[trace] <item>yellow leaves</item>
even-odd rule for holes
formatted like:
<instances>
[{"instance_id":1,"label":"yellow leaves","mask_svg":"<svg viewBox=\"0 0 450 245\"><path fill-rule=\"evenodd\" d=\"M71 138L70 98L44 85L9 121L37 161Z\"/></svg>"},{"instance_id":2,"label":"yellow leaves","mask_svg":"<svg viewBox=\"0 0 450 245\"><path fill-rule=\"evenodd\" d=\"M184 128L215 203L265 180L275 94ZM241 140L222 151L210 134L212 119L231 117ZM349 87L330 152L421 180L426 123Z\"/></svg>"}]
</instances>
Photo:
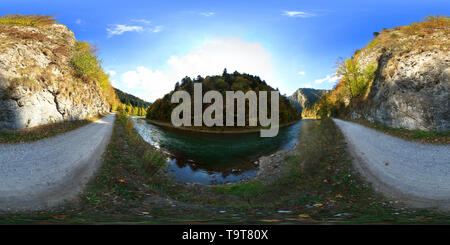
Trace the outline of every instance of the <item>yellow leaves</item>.
<instances>
[{"instance_id":1,"label":"yellow leaves","mask_svg":"<svg viewBox=\"0 0 450 245\"><path fill-rule=\"evenodd\" d=\"M298 216L302 218L311 218L310 215L306 214L299 214Z\"/></svg>"},{"instance_id":2,"label":"yellow leaves","mask_svg":"<svg viewBox=\"0 0 450 245\"><path fill-rule=\"evenodd\" d=\"M59 215L52 216L53 219L64 219L70 216L65 214L61 214Z\"/></svg>"},{"instance_id":3,"label":"yellow leaves","mask_svg":"<svg viewBox=\"0 0 450 245\"><path fill-rule=\"evenodd\" d=\"M324 205L321 203L317 203L312 206L318 207L322 207Z\"/></svg>"},{"instance_id":4,"label":"yellow leaves","mask_svg":"<svg viewBox=\"0 0 450 245\"><path fill-rule=\"evenodd\" d=\"M338 194L334 197L338 198L342 198L343 196L340 194Z\"/></svg>"},{"instance_id":5,"label":"yellow leaves","mask_svg":"<svg viewBox=\"0 0 450 245\"><path fill-rule=\"evenodd\" d=\"M56 23L56 20L54 19L55 15L49 16L51 15L26 15L17 14L13 15L9 15L1 16L0 19L0 24L5 25L11 25L28 26L32 26L34 27L47 25Z\"/></svg>"},{"instance_id":6,"label":"yellow leaves","mask_svg":"<svg viewBox=\"0 0 450 245\"><path fill-rule=\"evenodd\" d=\"M147 212L141 212L141 214L145 215L149 215L151 213Z\"/></svg>"},{"instance_id":7,"label":"yellow leaves","mask_svg":"<svg viewBox=\"0 0 450 245\"><path fill-rule=\"evenodd\" d=\"M119 182L121 183L125 183L127 182L123 179L119 179Z\"/></svg>"},{"instance_id":8,"label":"yellow leaves","mask_svg":"<svg viewBox=\"0 0 450 245\"><path fill-rule=\"evenodd\" d=\"M279 222L282 220L274 219L263 219L259 221L266 222Z\"/></svg>"}]
</instances>

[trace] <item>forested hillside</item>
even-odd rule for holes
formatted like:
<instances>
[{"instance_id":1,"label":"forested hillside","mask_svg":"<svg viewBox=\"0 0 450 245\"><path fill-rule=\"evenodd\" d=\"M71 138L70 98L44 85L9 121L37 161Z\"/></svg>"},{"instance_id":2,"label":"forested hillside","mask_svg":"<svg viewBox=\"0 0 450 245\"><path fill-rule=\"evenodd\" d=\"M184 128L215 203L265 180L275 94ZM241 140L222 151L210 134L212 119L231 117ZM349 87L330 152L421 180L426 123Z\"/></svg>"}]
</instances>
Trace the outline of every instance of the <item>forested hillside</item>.
<instances>
[{"instance_id":1,"label":"forested hillside","mask_svg":"<svg viewBox=\"0 0 450 245\"><path fill-rule=\"evenodd\" d=\"M152 103L148 102L147 102L133 95L124 92L116 88L114 88L114 90L118 97L121 103L118 107L117 110L125 113L129 115L141 116L145 116L147 107Z\"/></svg>"},{"instance_id":2,"label":"forested hillside","mask_svg":"<svg viewBox=\"0 0 450 245\"><path fill-rule=\"evenodd\" d=\"M137 107L146 108L152 103L143 100L135 96L128 93L122 91L116 88L114 88L115 92L120 100L120 102L126 105L132 105L133 107Z\"/></svg>"},{"instance_id":3,"label":"forested hillside","mask_svg":"<svg viewBox=\"0 0 450 245\"><path fill-rule=\"evenodd\" d=\"M168 122L170 122L171 112L178 104L172 104L170 101L171 96L174 91L182 90L186 91L190 94L192 99L191 101L193 104L194 96L194 83L202 83L204 93L211 90L216 90L225 95L225 91L243 91L244 93L251 90L257 93L260 91L276 91L258 77L247 74L242 74L235 72L231 74L227 73L226 68L221 76L208 76L204 78L200 76L192 80L191 78L187 77L182 79L181 83L176 83L174 90L162 98L155 101L147 110L147 118L153 120ZM295 121L300 119L300 115L296 108L293 106L285 96L280 95L279 104L279 112L280 124L283 124ZM223 110L225 119L226 105L224 100ZM248 125L248 111L246 108L246 125ZM203 104L203 111L210 105L208 104ZM270 104L270 96L268 96L269 102Z\"/></svg>"}]
</instances>

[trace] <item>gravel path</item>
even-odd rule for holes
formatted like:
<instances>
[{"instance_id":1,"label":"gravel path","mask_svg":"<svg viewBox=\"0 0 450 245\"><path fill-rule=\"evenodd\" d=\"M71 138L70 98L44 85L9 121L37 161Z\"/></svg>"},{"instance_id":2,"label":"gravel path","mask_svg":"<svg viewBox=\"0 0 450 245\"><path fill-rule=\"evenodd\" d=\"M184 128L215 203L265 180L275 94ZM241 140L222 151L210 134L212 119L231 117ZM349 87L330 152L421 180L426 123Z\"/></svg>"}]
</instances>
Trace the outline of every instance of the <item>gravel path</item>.
<instances>
[{"instance_id":1,"label":"gravel path","mask_svg":"<svg viewBox=\"0 0 450 245\"><path fill-rule=\"evenodd\" d=\"M354 163L358 169L376 189L389 197L398 200L415 207L434 207L446 210L450 210L450 145L429 145L408 141L378 132L355 123L343 121L338 119L333 119L344 134L352 154L356 159Z\"/></svg>"},{"instance_id":2,"label":"gravel path","mask_svg":"<svg viewBox=\"0 0 450 245\"><path fill-rule=\"evenodd\" d=\"M9 210L9 211L47 208L63 202L67 200L76 198L102 162L102 155L109 141L112 131L115 114L110 114L97 121L67 133L35 142L14 144L0 144L0 210Z\"/></svg>"}]
</instances>

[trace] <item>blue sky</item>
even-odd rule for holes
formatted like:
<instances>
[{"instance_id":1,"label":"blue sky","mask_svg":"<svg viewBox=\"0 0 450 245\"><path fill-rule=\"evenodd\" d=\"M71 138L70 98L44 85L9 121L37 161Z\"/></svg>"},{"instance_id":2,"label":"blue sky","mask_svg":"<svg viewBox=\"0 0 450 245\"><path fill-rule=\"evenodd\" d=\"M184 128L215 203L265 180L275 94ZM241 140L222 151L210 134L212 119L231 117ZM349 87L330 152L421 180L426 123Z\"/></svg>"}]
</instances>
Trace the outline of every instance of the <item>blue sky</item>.
<instances>
[{"instance_id":1,"label":"blue sky","mask_svg":"<svg viewBox=\"0 0 450 245\"><path fill-rule=\"evenodd\" d=\"M340 57L347 58L357 49L365 46L372 39L374 31L419 21L428 15L450 15L450 5L449 1L259 1L94 1L48 1L1 0L0 15L11 14L37 14L56 15L58 22L66 25L74 32L77 39L87 41L97 45L100 51L98 55L103 61L103 66L110 74L114 86L150 101L162 96L173 88L174 84L184 76L208 75L219 74L226 67L230 73L235 70L260 76L274 87L278 87L282 93L291 94L299 87L308 87L328 89L332 88L336 81L334 76L336 59Z\"/></svg>"}]
</instances>

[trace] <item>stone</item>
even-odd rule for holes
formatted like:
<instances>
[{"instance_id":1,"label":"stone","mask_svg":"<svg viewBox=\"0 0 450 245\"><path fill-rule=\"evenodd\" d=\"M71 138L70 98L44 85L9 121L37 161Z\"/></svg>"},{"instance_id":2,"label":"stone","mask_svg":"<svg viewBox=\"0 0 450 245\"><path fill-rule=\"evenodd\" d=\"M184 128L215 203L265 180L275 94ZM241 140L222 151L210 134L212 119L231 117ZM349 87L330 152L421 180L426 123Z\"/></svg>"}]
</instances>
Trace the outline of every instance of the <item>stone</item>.
<instances>
[{"instance_id":1,"label":"stone","mask_svg":"<svg viewBox=\"0 0 450 245\"><path fill-rule=\"evenodd\" d=\"M357 114L364 115L365 119L392 127L399 128L440 131L450 131L450 50L443 48L427 47L427 50L413 49L406 53L388 49L364 49L358 56L358 62L363 69L369 64L377 63L378 67L371 87L365 103L351 114L352 119ZM435 38L445 42L446 35L435 33Z\"/></svg>"},{"instance_id":2,"label":"stone","mask_svg":"<svg viewBox=\"0 0 450 245\"><path fill-rule=\"evenodd\" d=\"M74 72L70 62L76 41L73 33L65 26L61 24L53 24L48 26L38 27L27 27L19 26L9 27L8 32L0 30L0 42L7 42L12 43L6 49L0 50L0 130L15 130L63 121L84 119L109 112L110 109L102 90L98 84L85 82L74 76ZM29 33L37 33L44 38L29 38L25 39L8 36L8 33L14 31Z\"/></svg>"}]
</instances>

